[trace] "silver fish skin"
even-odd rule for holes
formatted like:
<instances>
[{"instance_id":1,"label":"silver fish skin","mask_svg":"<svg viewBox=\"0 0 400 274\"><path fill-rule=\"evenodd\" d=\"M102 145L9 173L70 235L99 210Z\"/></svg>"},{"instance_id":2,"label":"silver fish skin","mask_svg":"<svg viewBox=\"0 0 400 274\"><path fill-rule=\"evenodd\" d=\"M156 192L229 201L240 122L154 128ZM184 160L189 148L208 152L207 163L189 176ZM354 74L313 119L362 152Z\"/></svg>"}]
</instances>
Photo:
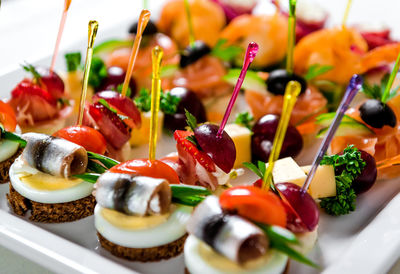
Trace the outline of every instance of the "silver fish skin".
<instances>
[{"instance_id":1,"label":"silver fish skin","mask_svg":"<svg viewBox=\"0 0 400 274\"><path fill-rule=\"evenodd\" d=\"M96 199L100 206L118 211L128 215L142 216L163 214L169 211L172 197L171 189L167 180L154 178L143 176L139 176L132 174L106 172L99 177L96 183Z\"/></svg>"},{"instance_id":2,"label":"silver fish skin","mask_svg":"<svg viewBox=\"0 0 400 274\"><path fill-rule=\"evenodd\" d=\"M85 173L88 162L88 158L86 150L81 146L64 139L39 133L25 133L21 137L28 142L23 152L23 157L29 165L45 173L55 176L67 178L73 175Z\"/></svg>"},{"instance_id":3,"label":"silver fish skin","mask_svg":"<svg viewBox=\"0 0 400 274\"><path fill-rule=\"evenodd\" d=\"M218 197L214 196L208 196L204 201L195 208L187 225L187 231L208 244L216 251L231 260L239 264L242 264L250 260L258 258L266 254L268 247L268 239L260 228L239 216L225 214L220 206Z\"/></svg>"}]
</instances>

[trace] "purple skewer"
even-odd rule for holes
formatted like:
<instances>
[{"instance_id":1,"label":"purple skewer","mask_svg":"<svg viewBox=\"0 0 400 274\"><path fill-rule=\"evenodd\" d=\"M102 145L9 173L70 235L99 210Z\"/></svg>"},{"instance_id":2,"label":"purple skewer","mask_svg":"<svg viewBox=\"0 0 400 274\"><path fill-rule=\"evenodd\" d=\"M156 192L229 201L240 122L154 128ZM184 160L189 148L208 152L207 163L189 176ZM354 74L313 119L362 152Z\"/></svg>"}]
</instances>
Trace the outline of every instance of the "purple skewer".
<instances>
[{"instance_id":1,"label":"purple skewer","mask_svg":"<svg viewBox=\"0 0 400 274\"><path fill-rule=\"evenodd\" d=\"M253 42L251 42L248 46L244 59L243 66L240 74L234 89L230 100L222 121L220 125L219 129L217 133L217 137L221 137L225 126L227 122L233 107L238 95L246 74L249 67L256 55L259 47L257 43Z\"/></svg>"},{"instance_id":2,"label":"purple skewer","mask_svg":"<svg viewBox=\"0 0 400 274\"><path fill-rule=\"evenodd\" d=\"M351 79L349 84L344 95L340 105L324 139L322 142L318 152L314 160L310 171L302 187L301 192L303 193L307 192L308 189L317 169L327 150L335 134L336 130L337 130L346 111L354 97L361 88L363 80L360 76L355 74Z\"/></svg>"}]
</instances>

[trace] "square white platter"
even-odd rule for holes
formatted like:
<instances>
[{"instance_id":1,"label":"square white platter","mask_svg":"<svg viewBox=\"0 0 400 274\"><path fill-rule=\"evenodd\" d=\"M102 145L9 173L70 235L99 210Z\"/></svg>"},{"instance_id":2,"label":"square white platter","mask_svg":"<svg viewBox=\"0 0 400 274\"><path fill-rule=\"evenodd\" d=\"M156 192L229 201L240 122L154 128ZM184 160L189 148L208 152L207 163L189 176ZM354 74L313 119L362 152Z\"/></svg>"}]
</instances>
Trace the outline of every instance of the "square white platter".
<instances>
[{"instance_id":1,"label":"square white platter","mask_svg":"<svg viewBox=\"0 0 400 274\"><path fill-rule=\"evenodd\" d=\"M400 256L400 185L400 178L388 181L378 181L369 192L360 196L357 201L357 210L350 215L339 217L332 217L322 213L318 230L319 236L316 246L308 256L320 265L322 269L315 269L293 262L290 266L289 273L386 273ZM5 196L8 191L8 185L0 185L0 244L21 255L57 273L135 273L135 271L143 273L184 273L184 264L182 255L171 260L154 263L133 263L115 257L102 250L98 242L92 216L76 222L60 224L43 224L30 222L27 218L21 218L10 211ZM11 90L24 76L22 69L16 68L0 76L0 98L7 98ZM108 38L121 38L131 22L127 21L115 28L99 32L97 43ZM157 156L162 156L175 150L175 142L171 136L164 135L158 146ZM302 165L310 162L316 147L306 149L297 159ZM254 182L255 176L246 171L245 175L236 180L233 184L248 184ZM70 47L68 51L85 51L86 39L82 39ZM148 147L144 146L133 151L134 157L146 157ZM48 65L50 61L50 56L37 60L36 64ZM65 68L61 66L57 69L61 71Z\"/></svg>"}]
</instances>

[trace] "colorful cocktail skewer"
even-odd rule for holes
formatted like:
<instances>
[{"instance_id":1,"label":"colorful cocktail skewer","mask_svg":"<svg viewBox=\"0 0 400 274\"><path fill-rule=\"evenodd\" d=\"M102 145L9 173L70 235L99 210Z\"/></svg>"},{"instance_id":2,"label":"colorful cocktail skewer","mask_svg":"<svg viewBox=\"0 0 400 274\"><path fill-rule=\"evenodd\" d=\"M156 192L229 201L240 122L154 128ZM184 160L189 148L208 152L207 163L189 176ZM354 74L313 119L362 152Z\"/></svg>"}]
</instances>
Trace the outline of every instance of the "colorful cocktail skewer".
<instances>
[{"instance_id":1,"label":"colorful cocktail skewer","mask_svg":"<svg viewBox=\"0 0 400 274\"><path fill-rule=\"evenodd\" d=\"M195 42L195 38L194 31L192 15L191 14L189 0L184 0L185 10L187 18L188 23L189 35L189 45L192 47L194 47Z\"/></svg>"},{"instance_id":2,"label":"colorful cocktail skewer","mask_svg":"<svg viewBox=\"0 0 400 274\"><path fill-rule=\"evenodd\" d=\"M326 152L327 151L336 131L340 125L342 119L345 113L354 97L361 88L362 86L362 78L358 75L354 75L351 79L336 113L336 114L326 134L314 159L312 166L304 183L301 190L304 194L308 189L318 167Z\"/></svg>"},{"instance_id":3,"label":"colorful cocktail skewer","mask_svg":"<svg viewBox=\"0 0 400 274\"><path fill-rule=\"evenodd\" d=\"M292 75L294 70L294 64L293 59L295 42L296 38L296 7L297 1L295 0L289 0L289 7L288 28L288 39L287 50L286 65L286 69L289 75Z\"/></svg>"},{"instance_id":4,"label":"colorful cocktail skewer","mask_svg":"<svg viewBox=\"0 0 400 274\"><path fill-rule=\"evenodd\" d=\"M242 69L235 86L230 100L219 128L217 135L217 138L221 136L230 115L234 105L239 93L241 87L245 78L245 76L250 65L254 59L257 53L258 49L259 48L257 43L253 42L251 42L248 46L246 52L243 63Z\"/></svg>"},{"instance_id":5,"label":"colorful cocktail skewer","mask_svg":"<svg viewBox=\"0 0 400 274\"><path fill-rule=\"evenodd\" d=\"M133 71L140 45L142 37L143 32L147 25L150 19L150 15L151 15L150 11L143 9L139 17L137 28L137 30L134 41L126 73L123 85L121 95L126 96L130 81Z\"/></svg>"},{"instance_id":6,"label":"colorful cocktail skewer","mask_svg":"<svg viewBox=\"0 0 400 274\"><path fill-rule=\"evenodd\" d=\"M278 160L283 143L289 123L292 111L299 95L301 90L301 86L299 82L295 81L291 81L287 84L285 92L283 104L282 113L274 138L272 150L269 156L268 165L266 172L264 173L263 182L262 188L268 190L272 182L272 173L274 166L274 161Z\"/></svg>"},{"instance_id":7,"label":"colorful cocktail skewer","mask_svg":"<svg viewBox=\"0 0 400 274\"><path fill-rule=\"evenodd\" d=\"M163 54L162 47L157 46L152 49L152 78L151 101L151 116L150 125L149 148L149 160L155 160L158 131L159 115L158 116L160 105L161 83L160 75L160 71Z\"/></svg>"},{"instance_id":8,"label":"colorful cocktail skewer","mask_svg":"<svg viewBox=\"0 0 400 274\"><path fill-rule=\"evenodd\" d=\"M65 0L64 4L64 8L60 23L59 29L55 46L51 62L50 71L51 72L55 71L54 70L55 64L59 49L59 47L65 24L69 8L72 0Z\"/></svg>"},{"instance_id":9,"label":"colorful cocktail skewer","mask_svg":"<svg viewBox=\"0 0 400 274\"><path fill-rule=\"evenodd\" d=\"M84 111L85 105L85 101L87 93L89 76L91 64L92 63L93 51L93 47L95 39L97 34L98 26L98 22L93 20L91 20L90 22L89 20L88 33L88 44L86 54L83 82L82 86L82 90L80 100L79 112L78 114L77 125L82 125Z\"/></svg>"}]
</instances>

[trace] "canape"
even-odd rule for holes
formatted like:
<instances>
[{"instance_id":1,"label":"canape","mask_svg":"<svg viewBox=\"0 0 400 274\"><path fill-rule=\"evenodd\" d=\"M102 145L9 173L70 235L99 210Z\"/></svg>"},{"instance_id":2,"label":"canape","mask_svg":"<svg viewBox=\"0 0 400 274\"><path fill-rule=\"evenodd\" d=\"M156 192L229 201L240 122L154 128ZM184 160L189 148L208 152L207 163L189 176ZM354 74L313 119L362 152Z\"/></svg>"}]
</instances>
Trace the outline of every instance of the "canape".
<instances>
[{"instance_id":1,"label":"canape","mask_svg":"<svg viewBox=\"0 0 400 274\"><path fill-rule=\"evenodd\" d=\"M0 184L7 183L9 179L9 171L10 167L17 157L21 154L22 150L19 143L15 141L11 140L5 136L6 132L11 132L20 131L17 126L17 122L15 114L12 108L7 104L0 100L0 164Z\"/></svg>"},{"instance_id":2,"label":"canape","mask_svg":"<svg viewBox=\"0 0 400 274\"><path fill-rule=\"evenodd\" d=\"M93 185L80 179L71 177L85 172L88 162L87 152L83 147L63 139L38 133L27 133L21 136L26 142L26 146L21 156L20 155L10 167L10 190L7 195L7 199L13 211L17 214L23 216L30 210L29 220L49 223L70 222L92 215L94 210L95 203L95 199L92 195Z\"/></svg>"},{"instance_id":3,"label":"canape","mask_svg":"<svg viewBox=\"0 0 400 274\"><path fill-rule=\"evenodd\" d=\"M285 209L278 197L273 194L254 187L235 187L222 193L219 199L215 196L209 196L199 205L195 208L186 228L190 234L185 244L184 254L187 271L192 274L203 273L225 273L229 272L240 273L284 273L288 260L288 255L296 254L309 264L314 264L292 248L294 243L299 242L294 234L284 228L286 221ZM313 246L316 240L316 229L314 231L303 236L300 246L308 246L307 249ZM270 214L256 214L257 208L263 203L262 210ZM277 235L281 242L277 244L277 239L273 237ZM295 253L290 254L289 250ZM281 237L286 233L286 237Z\"/></svg>"},{"instance_id":4,"label":"canape","mask_svg":"<svg viewBox=\"0 0 400 274\"><path fill-rule=\"evenodd\" d=\"M26 78L19 83L11 92L11 98L8 102L17 114L17 121L23 133L28 132L36 132L49 134L65 126L66 120L71 114L73 109L72 105L73 101L69 100L65 91L63 80L53 71L40 67L36 68L31 65L28 65L23 68L32 73L33 79Z\"/></svg>"},{"instance_id":5,"label":"canape","mask_svg":"<svg viewBox=\"0 0 400 274\"><path fill-rule=\"evenodd\" d=\"M197 193L201 195L209 193L204 189L190 188L188 193L187 187L179 184L179 179L175 171L163 162L156 160L137 159L122 163L112 168L97 179L95 190L97 205L95 211L95 225L101 246L116 256L134 261L157 261L174 257L180 254L183 250L183 245L187 236L185 228L192 209L189 205L193 206L198 203L197 199L202 200L201 196L195 195L191 197L184 195ZM178 188L178 193L170 190L174 188ZM179 187L186 187L183 191L179 191Z\"/></svg>"}]
</instances>

